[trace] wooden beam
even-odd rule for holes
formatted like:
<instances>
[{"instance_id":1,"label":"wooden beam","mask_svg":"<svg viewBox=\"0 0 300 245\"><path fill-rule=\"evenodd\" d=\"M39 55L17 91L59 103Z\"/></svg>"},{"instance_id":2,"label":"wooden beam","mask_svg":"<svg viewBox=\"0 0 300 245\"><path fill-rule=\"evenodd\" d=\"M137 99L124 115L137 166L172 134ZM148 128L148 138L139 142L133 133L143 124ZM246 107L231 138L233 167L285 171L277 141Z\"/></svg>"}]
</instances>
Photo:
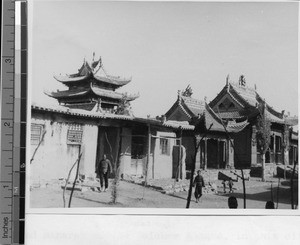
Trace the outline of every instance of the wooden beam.
<instances>
[{"instance_id":1,"label":"wooden beam","mask_svg":"<svg viewBox=\"0 0 300 245\"><path fill-rule=\"evenodd\" d=\"M204 143L205 141L205 145L204 160L204 170L208 169L207 168L207 139L205 136L205 140Z\"/></svg>"}]
</instances>

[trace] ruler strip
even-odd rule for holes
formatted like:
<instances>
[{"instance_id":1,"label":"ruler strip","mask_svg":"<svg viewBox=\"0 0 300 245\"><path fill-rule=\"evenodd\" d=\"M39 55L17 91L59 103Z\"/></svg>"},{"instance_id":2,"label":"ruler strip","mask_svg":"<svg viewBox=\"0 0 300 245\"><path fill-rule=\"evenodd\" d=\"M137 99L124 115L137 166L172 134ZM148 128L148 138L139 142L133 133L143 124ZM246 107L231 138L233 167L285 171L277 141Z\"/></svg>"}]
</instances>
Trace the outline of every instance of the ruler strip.
<instances>
[{"instance_id":1,"label":"ruler strip","mask_svg":"<svg viewBox=\"0 0 300 245\"><path fill-rule=\"evenodd\" d=\"M16 171L15 172L16 182L14 194L16 198L14 199L15 213L15 219L16 223L14 233L14 242L20 244L24 244L25 236L25 202L26 172L25 163L26 141L26 129L27 107L27 1L21 1L19 5L17 5L20 15L20 22L15 23L18 29L16 41L16 51L18 51L20 60L18 60L20 67L16 72L15 100L15 112L17 120L14 120L19 131L16 137L19 137L19 144L15 144L15 159L14 163Z\"/></svg>"},{"instance_id":2,"label":"ruler strip","mask_svg":"<svg viewBox=\"0 0 300 245\"><path fill-rule=\"evenodd\" d=\"M0 245L24 244L25 216L25 187L26 181L25 177L26 142L27 94L27 1L22 1L4 0L2 3L2 30L1 34L2 42L1 69L1 139L0 186Z\"/></svg>"},{"instance_id":3,"label":"ruler strip","mask_svg":"<svg viewBox=\"0 0 300 245\"><path fill-rule=\"evenodd\" d=\"M13 214L14 210L13 203L13 151L14 129L14 85L15 49L14 45L15 39L15 5L14 1L4 0L2 3L2 26L1 39L2 43L1 62L1 142L1 151L0 174L0 203L1 201L0 210L0 244L12 244L13 242L12 236L13 224Z\"/></svg>"},{"instance_id":4,"label":"ruler strip","mask_svg":"<svg viewBox=\"0 0 300 245\"><path fill-rule=\"evenodd\" d=\"M20 39L21 41L20 34L21 36L20 20L19 16L20 12L20 2L16 2L15 7L15 18L16 16L15 25L15 71L14 94L14 145L13 168L13 221L14 223L12 231L12 242L15 244L19 244L19 209L20 203L19 205L19 200L20 192L19 194L20 180L19 167L20 157L19 153L20 145L20 114L21 108L20 101L20 97L21 81L20 83L21 64Z\"/></svg>"}]
</instances>

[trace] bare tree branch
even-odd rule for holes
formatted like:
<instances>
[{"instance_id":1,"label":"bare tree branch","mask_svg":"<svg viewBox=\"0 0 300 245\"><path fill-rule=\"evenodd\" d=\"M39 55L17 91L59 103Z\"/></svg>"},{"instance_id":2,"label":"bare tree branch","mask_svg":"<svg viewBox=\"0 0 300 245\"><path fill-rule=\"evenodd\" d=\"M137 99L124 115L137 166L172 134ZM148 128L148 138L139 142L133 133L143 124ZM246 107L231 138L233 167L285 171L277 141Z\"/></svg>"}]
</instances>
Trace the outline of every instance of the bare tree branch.
<instances>
[{"instance_id":1,"label":"bare tree branch","mask_svg":"<svg viewBox=\"0 0 300 245\"><path fill-rule=\"evenodd\" d=\"M31 158L30 163L31 164L34 159L35 155L36 155L37 151L39 148L44 139L45 133L46 135L46 129L43 133L41 138L35 150L34 151L34 152Z\"/></svg>"}]
</instances>

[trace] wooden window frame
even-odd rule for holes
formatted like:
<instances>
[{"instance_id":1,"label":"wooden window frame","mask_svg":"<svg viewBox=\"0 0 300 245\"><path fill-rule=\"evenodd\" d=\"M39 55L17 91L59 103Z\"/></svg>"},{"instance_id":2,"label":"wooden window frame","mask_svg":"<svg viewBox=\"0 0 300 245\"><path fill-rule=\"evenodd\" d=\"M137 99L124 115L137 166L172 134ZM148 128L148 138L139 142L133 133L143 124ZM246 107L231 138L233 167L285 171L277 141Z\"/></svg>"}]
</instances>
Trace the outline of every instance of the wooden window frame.
<instances>
[{"instance_id":1,"label":"wooden window frame","mask_svg":"<svg viewBox=\"0 0 300 245\"><path fill-rule=\"evenodd\" d=\"M42 136L43 128L44 130L44 125L42 124L35 123L31 123L31 145L38 145L40 142ZM35 127L39 129L35 130L32 128ZM33 134L33 132L38 132L38 134Z\"/></svg>"},{"instance_id":2,"label":"wooden window frame","mask_svg":"<svg viewBox=\"0 0 300 245\"><path fill-rule=\"evenodd\" d=\"M166 138L160 138L160 154L163 155L170 155L170 140Z\"/></svg>"},{"instance_id":3,"label":"wooden window frame","mask_svg":"<svg viewBox=\"0 0 300 245\"><path fill-rule=\"evenodd\" d=\"M82 144L83 130L83 125L73 123L75 124L70 124L68 128L67 135L67 144L70 145L80 145Z\"/></svg>"}]
</instances>

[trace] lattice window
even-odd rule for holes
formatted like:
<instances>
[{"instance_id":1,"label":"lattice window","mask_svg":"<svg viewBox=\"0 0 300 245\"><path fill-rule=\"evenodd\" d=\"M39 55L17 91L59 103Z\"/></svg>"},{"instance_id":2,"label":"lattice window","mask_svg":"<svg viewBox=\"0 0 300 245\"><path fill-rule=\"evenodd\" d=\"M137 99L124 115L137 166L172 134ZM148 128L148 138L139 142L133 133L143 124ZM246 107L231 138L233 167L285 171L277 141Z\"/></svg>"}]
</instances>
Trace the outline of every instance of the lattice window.
<instances>
[{"instance_id":1,"label":"lattice window","mask_svg":"<svg viewBox=\"0 0 300 245\"><path fill-rule=\"evenodd\" d=\"M31 145L38 145L41 139L42 134L43 130L43 127L45 127L41 124L33 124L32 122L31 127Z\"/></svg>"},{"instance_id":2,"label":"lattice window","mask_svg":"<svg viewBox=\"0 0 300 245\"><path fill-rule=\"evenodd\" d=\"M163 155L168 155L170 154L169 147L170 149L169 144L169 140L167 139L161 138L160 141L160 153Z\"/></svg>"},{"instance_id":3,"label":"lattice window","mask_svg":"<svg viewBox=\"0 0 300 245\"><path fill-rule=\"evenodd\" d=\"M72 124L68 126L70 127L69 128L67 134L67 144L80 144L82 143L82 139L83 131L82 125L78 124Z\"/></svg>"}]
</instances>

